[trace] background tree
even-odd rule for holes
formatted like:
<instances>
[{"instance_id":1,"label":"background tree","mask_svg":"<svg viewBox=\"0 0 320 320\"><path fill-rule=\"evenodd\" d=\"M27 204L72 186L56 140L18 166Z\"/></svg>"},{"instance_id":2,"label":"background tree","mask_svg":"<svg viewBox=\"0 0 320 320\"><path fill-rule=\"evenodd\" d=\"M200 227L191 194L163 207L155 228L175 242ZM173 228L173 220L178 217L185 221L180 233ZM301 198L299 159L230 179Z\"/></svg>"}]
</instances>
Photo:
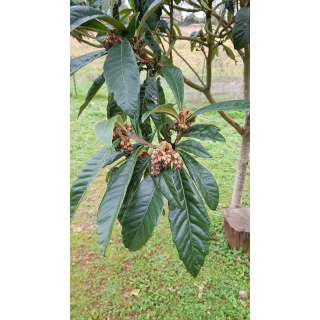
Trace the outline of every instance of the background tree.
<instances>
[{"instance_id":1,"label":"background tree","mask_svg":"<svg viewBox=\"0 0 320 320\"><path fill-rule=\"evenodd\" d=\"M233 1L222 2L213 7L213 1L185 1L195 9L187 9L179 6L180 1L151 1L129 0L130 7L119 11L121 0L111 1L107 14L101 10L104 2L98 0L89 2L70 2L70 32L77 40L101 49L72 60L70 67L72 74L95 59L107 54L102 73L94 82L79 112L79 116L105 82L109 88L107 119L96 125L96 136L105 146L92 157L80 172L71 189L71 219L90 183L104 166L115 163L106 176L108 186L98 211L98 238L103 255L109 243L114 222L117 217L122 225L123 244L133 252L142 247L152 234L162 212L165 198L169 201L169 217L172 233L180 258L193 276L197 275L208 252L209 230L209 219L199 191L210 209L215 210L219 200L218 187L212 175L191 156L212 157L196 139L180 140L186 137L202 140L225 141L213 124L192 124L198 114L215 110L242 135L242 140L232 205L240 207L249 151L250 115L247 111L243 128L224 111L236 110L249 111L249 3L240 5L241 9L235 10ZM235 59L232 50L224 44L230 38L244 60L246 100L235 100L216 103L211 94L212 75L211 65L219 46L223 47L229 57ZM182 36L180 29L174 22L174 10L193 12L204 11L206 18L204 30L192 32L190 37ZM206 78L205 83L188 62L179 53L175 47L177 41L190 41L192 51L196 47L206 59ZM184 89L183 82L192 88L203 93L211 104L199 109L194 113L184 107ZM174 64L172 51L179 55L197 76L201 84L190 81ZM165 78L175 97L177 107L166 102L159 75ZM170 18L170 23L162 19L162 9ZM212 26L212 17L219 21L215 31ZM146 72L145 81L140 86L140 77ZM220 16L216 11L222 4L224 8ZM152 144L156 136L159 146ZM224 20L226 9L230 12ZM233 11L237 12L234 20ZM138 142L132 145L131 140Z\"/></svg>"}]
</instances>

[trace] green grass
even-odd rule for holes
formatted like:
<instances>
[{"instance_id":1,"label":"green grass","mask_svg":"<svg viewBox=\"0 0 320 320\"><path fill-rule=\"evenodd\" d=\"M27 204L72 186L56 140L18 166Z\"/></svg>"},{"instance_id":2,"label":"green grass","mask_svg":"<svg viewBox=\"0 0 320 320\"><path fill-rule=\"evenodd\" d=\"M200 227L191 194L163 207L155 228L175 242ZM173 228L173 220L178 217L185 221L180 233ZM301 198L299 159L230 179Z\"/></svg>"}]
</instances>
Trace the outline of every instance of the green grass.
<instances>
[{"instance_id":1,"label":"green grass","mask_svg":"<svg viewBox=\"0 0 320 320\"><path fill-rule=\"evenodd\" d=\"M109 167L104 168L90 187L74 217L71 226L71 299L71 318L75 320L97 319L98 315L100 320L125 319L177 319L192 320L201 319L238 320L250 318L250 278L249 272L250 254L244 254L237 250L231 250L224 238L223 221L223 211L230 205L240 141L240 136L217 114L202 114L196 118L196 123L213 123L221 128L221 132L227 141L223 143L202 142L211 154L212 158L197 158L214 176L219 186L220 194L219 206L215 212L207 208L211 223L210 230L211 234L210 251L197 278L192 278L180 260L172 239L168 217L168 206L165 207L165 215L161 217L152 237L142 249L132 254L123 246L120 226L117 221L105 257L101 255L97 241L96 218L99 205L106 189L105 177ZM103 146L95 137L94 129L96 124L106 118L107 94L107 86L103 87L78 120L76 115L93 81L102 73L103 57L75 73L78 96L75 96L72 76L70 80L71 104L70 180L72 184L81 168L92 155ZM217 101L243 98L235 96L240 88L234 89L235 78L241 79L241 61L237 66L222 53L220 58L213 65L213 86L212 91ZM196 91L185 86L185 107L194 110L209 104L205 98ZM189 54L196 69L201 71L203 58L194 52L190 53L187 41L180 51L185 56ZM78 44L72 40L71 56L75 57L96 49ZM250 167L248 172L243 201L244 206L249 205L249 193ZM240 112L228 112L242 125L244 115ZM174 103L173 96L168 86L163 86L167 100ZM191 80L195 80L190 72L176 59L177 63ZM245 290L249 299L244 301L239 300L239 290ZM203 287L203 295L198 297L199 289L196 285ZM140 290L137 297L132 293L136 288ZM225 90L220 91L219 87L230 86Z\"/></svg>"}]
</instances>

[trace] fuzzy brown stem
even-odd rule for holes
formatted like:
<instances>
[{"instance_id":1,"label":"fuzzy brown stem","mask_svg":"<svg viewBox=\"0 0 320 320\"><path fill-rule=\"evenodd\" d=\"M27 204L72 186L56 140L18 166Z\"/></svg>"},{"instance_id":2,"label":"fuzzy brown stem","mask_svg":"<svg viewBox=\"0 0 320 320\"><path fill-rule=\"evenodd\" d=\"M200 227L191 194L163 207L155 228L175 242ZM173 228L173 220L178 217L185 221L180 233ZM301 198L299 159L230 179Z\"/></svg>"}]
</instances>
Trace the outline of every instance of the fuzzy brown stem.
<instances>
[{"instance_id":1,"label":"fuzzy brown stem","mask_svg":"<svg viewBox=\"0 0 320 320\"><path fill-rule=\"evenodd\" d=\"M141 143L146 147L151 147L149 148L157 149L157 146L154 145L146 141L142 138L135 135L128 131L126 131L127 136L131 139L133 139Z\"/></svg>"}]
</instances>

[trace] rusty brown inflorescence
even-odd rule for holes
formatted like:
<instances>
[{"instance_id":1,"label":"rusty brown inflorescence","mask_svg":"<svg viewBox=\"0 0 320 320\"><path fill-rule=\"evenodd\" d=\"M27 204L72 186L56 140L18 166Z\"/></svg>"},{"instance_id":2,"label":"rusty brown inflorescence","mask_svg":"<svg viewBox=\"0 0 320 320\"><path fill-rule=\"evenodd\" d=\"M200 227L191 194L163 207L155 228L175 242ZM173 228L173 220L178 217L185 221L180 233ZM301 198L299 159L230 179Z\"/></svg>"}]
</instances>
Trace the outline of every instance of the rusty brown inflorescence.
<instances>
[{"instance_id":1,"label":"rusty brown inflorescence","mask_svg":"<svg viewBox=\"0 0 320 320\"><path fill-rule=\"evenodd\" d=\"M174 120L174 125L173 129L176 131L182 131L183 133L187 133L189 130L191 123L193 123L195 121L195 117L186 123L186 119L192 115L192 111L188 109L185 109L179 112L179 117L180 121L176 120Z\"/></svg>"},{"instance_id":2,"label":"rusty brown inflorescence","mask_svg":"<svg viewBox=\"0 0 320 320\"><path fill-rule=\"evenodd\" d=\"M113 45L117 43L119 43L123 41L120 35L118 34L116 29L112 29L110 30L112 34L110 34L108 33L106 37L102 42L102 44L107 52L108 52Z\"/></svg>"},{"instance_id":3,"label":"rusty brown inflorescence","mask_svg":"<svg viewBox=\"0 0 320 320\"><path fill-rule=\"evenodd\" d=\"M122 130L117 127L115 127L115 129L113 133L113 141L117 139L117 138L121 138L121 139L120 143L116 146L115 150L118 151L123 150L126 155L126 157L129 157L133 152L133 147L130 141L130 139L127 135L126 131ZM132 132L132 129L130 124L125 124L126 129L131 132Z\"/></svg>"},{"instance_id":4,"label":"rusty brown inflorescence","mask_svg":"<svg viewBox=\"0 0 320 320\"><path fill-rule=\"evenodd\" d=\"M139 153L138 158L141 159L145 158L145 157L149 156L149 153L145 150L141 150Z\"/></svg>"},{"instance_id":5,"label":"rusty brown inflorescence","mask_svg":"<svg viewBox=\"0 0 320 320\"><path fill-rule=\"evenodd\" d=\"M152 166L151 169L151 175L154 176L158 176L162 170L162 169L166 169L170 167L172 161L173 163L174 169L178 170L183 168L183 163L179 153L172 149L172 148L171 144L165 141L163 141L157 149L152 152L151 159Z\"/></svg>"},{"instance_id":6,"label":"rusty brown inflorescence","mask_svg":"<svg viewBox=\"0 0 320 320\"><path fill-rule=\"evenodd\" d=\"M149 56L142 50L143 48L143 43L140 39L140 37L135 36L129 40L136 57L140 62L145 64L151 68L151 64ZM137 43L138 41L138 45Z\"/></svg>"}]
</instances>

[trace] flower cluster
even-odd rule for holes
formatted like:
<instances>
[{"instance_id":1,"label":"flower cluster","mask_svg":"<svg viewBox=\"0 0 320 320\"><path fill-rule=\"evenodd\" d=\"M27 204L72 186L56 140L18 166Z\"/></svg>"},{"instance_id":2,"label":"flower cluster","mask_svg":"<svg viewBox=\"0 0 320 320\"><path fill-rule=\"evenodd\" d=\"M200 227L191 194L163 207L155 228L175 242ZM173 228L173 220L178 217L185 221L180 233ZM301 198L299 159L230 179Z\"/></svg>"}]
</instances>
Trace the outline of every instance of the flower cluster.
<instances>
[{"instance_id":1,"label":"flower cluster","mask_svg":"<svg viewBox=\"0 0 320 320\"><path fill-rule=\"evenodd\" d=\"M117 32L116 29L110 29L110 30L112 34L107 34L105 39L102 42L102 44L107 52L109 51L111 47L117 43L119 43L123 41L121 37Z\"/></svg>"},{"instance_id":2,"label":"flower cluster","mask_svg":"<svg viewBox=\"0 0 320 320\"><path fill-rule=\"evenodd\" d=\"M195 121L195 117L190 120L186 123L186 119L192 115L192 111L188 109L185 109L179 112L179 117L180 121L176 120L174 120L174 125L173 130L178 131L182 131L183 133L187 133L189 130L191 123L193 123Z\"/></svg>"},{"instance_id":3,"label":"flower cluster","mask_svg":"<svg viewBox=\"0 0 320 320\"><path fill-rule=\"evenodd\" d=\"M172 149L172 148L171 144L165 141L162 141L156 150L154 150L151 156L151 164L152 162L151 171L151 175L154 176L158 176L160 173L162 169L166 169L170 167L172 161L173 163L174 169L178 170L183 168L183 163L179 153Z\"/></svg>"},{"instance_id":4,"label":"flower cluster","mask_svg":"<svg viewBox=\"0 0 320 320\"><path fill-rule=\"evenodd\" d=\"M123 150L126 155L126 157L129 157L133 152L133 147L130 141L130 139L127 135L126 131L122 130L117 127L115 127L115 129L113 133L113 141L117 139L117 138L121 138L121 139L120 143L116 146L115 150L118 151ZM132 132L132 129L130 124L125 124L126 129L131 132Z\"/></svg>"}]
</instances>

